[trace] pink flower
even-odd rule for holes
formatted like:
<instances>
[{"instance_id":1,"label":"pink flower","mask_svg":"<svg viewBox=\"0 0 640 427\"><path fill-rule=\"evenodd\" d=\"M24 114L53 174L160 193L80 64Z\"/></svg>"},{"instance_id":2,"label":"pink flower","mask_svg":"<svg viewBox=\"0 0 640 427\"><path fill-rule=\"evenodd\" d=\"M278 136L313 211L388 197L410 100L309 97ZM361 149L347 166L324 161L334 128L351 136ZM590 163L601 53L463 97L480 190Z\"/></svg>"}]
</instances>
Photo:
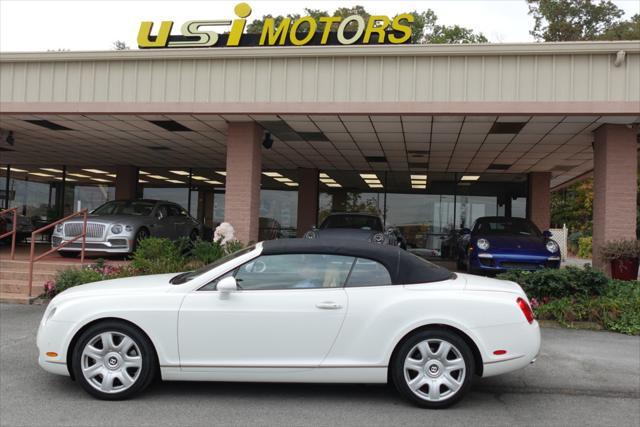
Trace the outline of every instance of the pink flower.
<instances>
[{"instance_id":1,"label":"pink flower","mask_svg":"<svg viewBox=\"0 0 640 427\"><path fill-rule=\"evenodd\" d=\"M532 308L536 308L540 305L536 298L531 298L530 303Z\"/></svg>"},{"instance_id":2,"label":"pink flower","mask_svg":"<svg viewBox=\"0 0 640 427\"><path fill-rule=\"evenodd\" d=\"M56 291L56 286L54 282L50 280L46 282L45 281L44 288L45 295L50 296L51 296L55 295Z\"/></svg>"}]
</instances>

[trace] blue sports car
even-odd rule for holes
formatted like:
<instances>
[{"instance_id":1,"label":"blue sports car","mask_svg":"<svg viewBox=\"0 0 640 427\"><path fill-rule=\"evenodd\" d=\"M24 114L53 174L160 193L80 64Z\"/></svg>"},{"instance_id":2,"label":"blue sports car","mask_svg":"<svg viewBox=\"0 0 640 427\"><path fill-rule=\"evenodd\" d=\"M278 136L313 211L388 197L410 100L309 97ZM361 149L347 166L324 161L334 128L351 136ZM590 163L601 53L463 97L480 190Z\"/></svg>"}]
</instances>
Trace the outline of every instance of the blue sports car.
<instances>
[{"instance_id":1,"label":"blue sports car","mask_svg":"<svg viewBox=\"0 0 640 427\"><path fill-rule=\"evenodd\" d=\"M457 263L459 269L465 269L470 273L496 273L508 270L537 270L547 268L559 268L561 259L559 245L551 239L551 233L547 231L542 232L529 220L522 218L492 217L481 217L476 220L472 230L464 229L458 247L458 254Z\"/></svg>"}]
</instances>

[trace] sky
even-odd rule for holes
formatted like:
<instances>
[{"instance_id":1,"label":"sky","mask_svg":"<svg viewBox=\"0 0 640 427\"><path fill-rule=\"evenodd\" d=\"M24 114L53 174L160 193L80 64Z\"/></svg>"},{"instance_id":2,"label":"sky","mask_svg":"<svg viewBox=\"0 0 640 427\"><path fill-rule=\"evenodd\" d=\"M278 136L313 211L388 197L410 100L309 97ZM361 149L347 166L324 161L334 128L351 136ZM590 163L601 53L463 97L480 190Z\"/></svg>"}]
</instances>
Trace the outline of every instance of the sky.
<instances>
[{"instance_id":1,"label":"sky","mask_svg":"<svg viewBox=\"0 0 640 427\"><path fill-rule=\"evenodd\" d=\"M175 22L174 32L178 31L183 22L188 20L234 19L233 7L240 1L188 0L72 0L66 1L44 0L0 0L0 51L5 52L57 50L62 49L75 51L92 50L111 50L115 40L125 41L128 46L137 48L136 40L140 22L144 20L154 21L171 20ZM492 42L529 42L534 41L529 32L533 25L525 0L425 0L421 1L365 0L356 1L282 0L244 0L251 5L253 11L249 19L268 14L276 15L292 13L304 14L304 7L332 11L339 7L362 5L371 13L392 16L407 11L433 9L438 16L440 24L457 24L483 33ZM626 12L625 19L640 12L640 0L613 0L616 4Z\"/></svg>"}]
</instances>

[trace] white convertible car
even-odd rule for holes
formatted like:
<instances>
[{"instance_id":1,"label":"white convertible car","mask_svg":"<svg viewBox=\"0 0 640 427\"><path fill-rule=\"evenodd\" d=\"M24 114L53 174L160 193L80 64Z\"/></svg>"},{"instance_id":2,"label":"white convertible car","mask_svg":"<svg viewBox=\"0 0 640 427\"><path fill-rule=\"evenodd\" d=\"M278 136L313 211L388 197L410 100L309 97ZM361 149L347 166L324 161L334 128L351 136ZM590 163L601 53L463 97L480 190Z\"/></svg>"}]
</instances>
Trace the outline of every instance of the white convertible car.
<instances>
[{"instance_id":1,"label":"white convertible car","mask_svg":"<svg viewBox=\"0 0 640 427\"><path fill-rule=\"evenodd\" d=\"M422 407L437 408L449 406L459 400L469 389L473 375L486 377L521 369L536 359L540 345L539 329L524 292L516 283L449 272L399 248L366 243L323 240L291 239L263 242L235 253L197 271L98 282L72 288L55 297L45 311L38 333L39 364L49 372L73 377L89 394L102 399L123 399L142 391L158 375L165 380L355 383L394 383L401 394Z\"/></svg>"}]
</instances>

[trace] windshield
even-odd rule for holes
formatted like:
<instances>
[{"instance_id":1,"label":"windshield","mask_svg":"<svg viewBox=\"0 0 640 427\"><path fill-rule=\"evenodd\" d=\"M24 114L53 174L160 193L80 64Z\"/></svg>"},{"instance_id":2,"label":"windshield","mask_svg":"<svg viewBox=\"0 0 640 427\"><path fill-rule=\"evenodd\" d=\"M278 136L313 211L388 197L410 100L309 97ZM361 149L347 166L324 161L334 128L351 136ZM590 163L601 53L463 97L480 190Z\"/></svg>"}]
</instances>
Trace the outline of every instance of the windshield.
<instances>
[{"instance_id":1,"label":"windshield","mask_svg":"<svg viewBox=\"0 0 640 427\"><path fill-rule=\"evenodd\" d=\"M511 234L540 237L541 233L535 225L526 219L510 218L497 218L493 219L486 219L478 220L474 229L474 233L485 234Z\"/></svg>"},{"instance_id":2,"label":"windshield","mask_svg":"<svg viewBox=\"0 0 640 427\"><path fill-rule=\"evenodd\" d=\"M100 215L124 215L147 216L151 215L155 205L155 203L146 201L112 201L104 204L94 210L91 214Z\"/></svg>"},{"instance_id":3,"label":"windshield","mask_svg":"<svg viewBox=\"0 0 640 427\"><path fill-rule=\"evenodd\" d=\"M382 225L380 219L374 216L358 215L329 215L320 226L321 229L343 228L371 230L378 231L382 231Z\"/></svg>"},{"instance_id":4,"label":"windshield","mask_svg":"<svg viewBox=\"0 0 640 427\"><path fill-rule=\"evenodd\" d=\"M182 284L211 270L223 264L248 253L255 249L255 245L250 246L223 257L212 263L206 265L196 270L183 273L177 275L173 277L170 281L170 283L175 285Z\"/></svg>"}]
</instances>

